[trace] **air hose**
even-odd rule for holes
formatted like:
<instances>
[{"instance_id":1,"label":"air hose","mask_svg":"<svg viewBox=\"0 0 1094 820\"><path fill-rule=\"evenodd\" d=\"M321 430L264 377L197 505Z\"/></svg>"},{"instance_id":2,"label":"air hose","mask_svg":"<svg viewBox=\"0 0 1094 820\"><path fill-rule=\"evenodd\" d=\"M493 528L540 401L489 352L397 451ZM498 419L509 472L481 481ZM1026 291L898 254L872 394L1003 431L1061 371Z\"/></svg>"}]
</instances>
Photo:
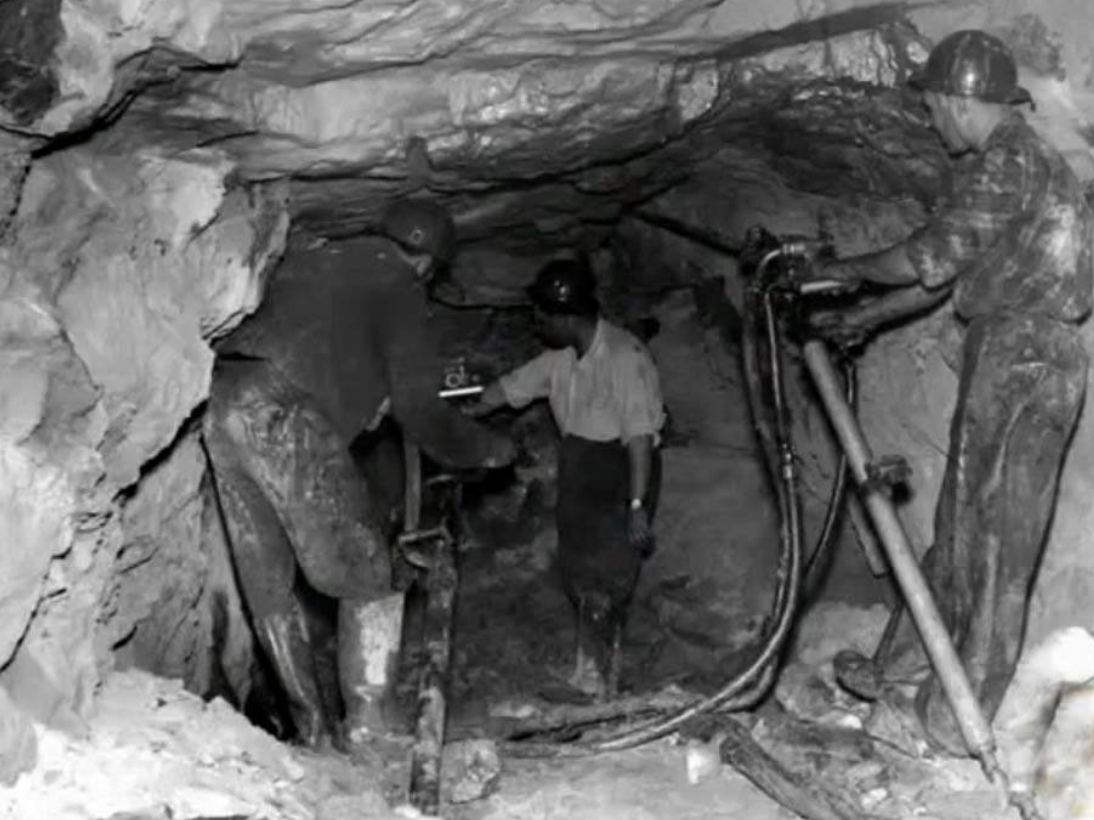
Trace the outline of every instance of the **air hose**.
<instances>
[{"instance_id":1,"label":"air hose","mask_svg":"<svg viewBox=\"0 0 1094 820\"><path fill-rule=\"evenodd\" d=\"M783 378L782 344L772 290L766 280L766 268L782 254L781 246L763 257L754 280L747 289L742 320L742 362L749 406L766 467L775 489L780 522L779 529L780 552L772 619L773 625L750 664L715 693L677 711L597 739L565 743L513 742L507 748L517 757L576 757L634 748L666 736L697 717L709 713L748 710L764 698L773 683L780 655L790 634L799 603L803 577L803 545L801 506L797 468ZM846 497L848 468L846 458L841 456L822 532L810 562L827 552L834 537L840 507ZM848 368L847 392L853 398L854 387L853 372Z\"/></svg>"},{"instance_id":2,"label":"air hose","mask_svg":"<svg viewBox=\"0 0 1094 820\"><path fill-rule=\"evenodd\" d=\"M814 549L804 567L803 588L807 595L815 588L818 569L824 566L824 560L835 541L835 533L845 501L851 475L850 465L846 453L840 448L839 454L834 478L823 524ZM846 400L849 406L854 410L857 402L857 373L855 365L849 357L843 360L843 370Z\"/></svg>"}]
</instances>

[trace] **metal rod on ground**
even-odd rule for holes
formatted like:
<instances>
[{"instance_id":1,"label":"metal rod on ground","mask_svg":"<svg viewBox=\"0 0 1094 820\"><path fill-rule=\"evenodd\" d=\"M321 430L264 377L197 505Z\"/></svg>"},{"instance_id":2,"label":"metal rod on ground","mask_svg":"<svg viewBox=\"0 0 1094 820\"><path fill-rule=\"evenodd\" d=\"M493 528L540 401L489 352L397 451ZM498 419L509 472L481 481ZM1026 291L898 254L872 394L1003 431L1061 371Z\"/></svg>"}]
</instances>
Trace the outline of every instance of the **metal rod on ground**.
<instances>
[{"instance_id":1,"label":"metal rod on ground","mask_svg":"<svg viewBox=\"0 0 1094 820\"><path fill-rule=\"evenodd\" d=\"M892 502L885 493L875 489L863 493L863 502L873 520L896 580L971 754L978 758L988 778L1009 791L1006 775L999 763L994 735L973 691L952 641L931 594ZM856 419L843 398L836 372L823 341L811 340L804 345L803 354L835 432L848 457L853 474L861 488L867 480L867 465L871 462L872 454ZM1036 810L1012 793L1010 799L1026 818L1036 817Z\"/></svg>"},{"instance_id":2,"label":"metal rod on ground","mask_svg":"<svg viewBox=\"0 0 1094 820\"><path fill-rule=\"evenodd\" d=\"M452 538L439 538L436 553L436 562L429 570L426 586L428 596L426 614L425 637L426 660L422 672L418 692L418 716L414 743L412 749L409 795L411 804L426 815L436 815L439 807L441 766L445 737L447 680L451 654L451 630L457 579L454 557L454 546Z\"/></svg>"},{"instance_id":3,"label":"metal rod on ground","mask_svg":"<svg viewBox=\"0 0 1094 820\"><path fill-rule=\"evenodd\" d=\"M718 724L722 738L719 744L719 754L722 761L739 772L764 793L805 820L867 820L869 815L861 811L850 801L817 780L793 771L767 753L744 726L731 719Z\"/></svg>"},{"instance_id":4,"label":"metal rod on ground","mask_svg":"<svg viewBox=\"0 0 1094 820\"><path fill-rule=\"evenodd\" d=\"M427 599L423 640L425 657L418 688L417 715L415 738L411 751L409 803L423 813L432 816L437 814L440 802L441 767L444 747L447 710L446 694L451 654L451 639L454 605L458 580L455 559L455 539L444 526L422 533L432 544L431 561L425 585ZM459 498L459 488L457 484L451 491ZM447 515L455 514L453 510L446 510Z\"/></svg>"}]
</instances>

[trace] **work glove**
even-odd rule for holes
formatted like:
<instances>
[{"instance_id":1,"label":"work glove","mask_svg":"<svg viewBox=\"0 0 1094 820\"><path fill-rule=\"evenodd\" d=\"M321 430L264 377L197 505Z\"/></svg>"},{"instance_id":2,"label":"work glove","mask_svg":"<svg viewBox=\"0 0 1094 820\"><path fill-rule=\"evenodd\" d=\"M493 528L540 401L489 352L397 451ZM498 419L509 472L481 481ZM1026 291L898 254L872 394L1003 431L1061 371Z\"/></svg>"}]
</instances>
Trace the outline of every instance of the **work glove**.
<instances>
[{"instance_id":1,"label":"work glove","mask_svg":"<svg viewBox=\"0 0 1094 820\"><path fill-rule=\"evenodd\" d=\"M647 512L643 508L628 510L628 533L630 544L639 554L644 561L653 555L656 547L655 540L651 529Z\"/></svg>"}]
</instances>

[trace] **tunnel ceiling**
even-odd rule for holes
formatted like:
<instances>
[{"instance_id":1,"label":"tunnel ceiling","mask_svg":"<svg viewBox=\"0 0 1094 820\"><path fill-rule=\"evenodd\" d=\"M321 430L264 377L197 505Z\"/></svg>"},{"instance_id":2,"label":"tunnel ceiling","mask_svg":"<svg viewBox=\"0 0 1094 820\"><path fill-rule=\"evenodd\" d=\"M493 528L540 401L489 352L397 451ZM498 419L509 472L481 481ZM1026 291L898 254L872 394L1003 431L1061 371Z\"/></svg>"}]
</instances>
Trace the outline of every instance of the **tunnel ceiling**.
<instances>
[{"instance_id":1,"label":"tunnel ceiling","mask_svg":"<svg viewBox=\"0 0 1094 820\"><path fill-rule=\"evenodd\" d=\"M425 187L451 200L466 239L508 228L563 233L578 217L609 220L624 206L668 188L729 146L746 176L748 164L769 163L795 185L828 193L916 194L933 186L941 160L914 104L895 89L925 52L922 40L903 18L911 4L836 0L821 3L688 0L545 2L541 0L416 0L270 3L77 3L5 0L3 33L14 69L0 82L0 121L36 146L87 137L122 154L152 144L177 155L218 149L231 155L243 180L291 177L295 223L325 234L352 232L370 221L387 196Z\"/></svg>"}]
</instances>

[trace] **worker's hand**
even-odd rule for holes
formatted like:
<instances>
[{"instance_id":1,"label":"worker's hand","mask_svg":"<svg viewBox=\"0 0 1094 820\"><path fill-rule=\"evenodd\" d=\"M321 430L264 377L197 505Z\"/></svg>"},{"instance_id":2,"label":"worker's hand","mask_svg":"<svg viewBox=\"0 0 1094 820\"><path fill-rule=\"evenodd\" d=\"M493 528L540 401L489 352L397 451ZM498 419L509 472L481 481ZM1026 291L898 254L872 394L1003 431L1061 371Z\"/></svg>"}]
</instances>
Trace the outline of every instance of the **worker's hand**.
<instances>
[{"instance_id":1,"label":"worker's hand","mask_svg":"<svg viewBox=\"0 0 1094 820\"><path fill-rule=\"evenodd\" d=\"M501 407L506 403L504 394L498 382L495 381L487 385L481 394L475 400L461 402L460 407L462 412L474 418L478 418L488 415Z\"/></svg>"},{"instance_id":2,"label":"worker's hand","mask_svg":"<svg viewBox=\"0 0 1094 820\"><path fill-rule=\"evenodd\" d=\"M498 436L494 448L488 457L482 462L482 467L486 469L500 469L508 466L516 460L517 456L517 449L515 445L508 437Z\"/></svg>"},{"instance_id":3,"label":"worker's hand","mask_svg":"<svg viewBox=\"0 0 1094 820\"><path fill-rule=\"evenodd\" d=\"M636 510L632 509L628 511L629 518L628 520L629 538L631 546L638 552L643 559L649 558L655 550L655 543L647 512L640 508Z\"/></svg>"},{"instance_id":4,"label":"worker's hand","mask_svg":"<svg viewBox=\"0 0 1094 820\"><path fill-rule=\"evenodd\" d=\"M824 339L840 347L853 348L862 346L872 333L873 327L859 316L856 312L848 310L827 310L813 312L808 319L808 324L812 332Z\"/></svg>"},{"instance_id":5,"label":"worker's hand","mask_svg":"<svg viewBox=\"0 0 1094 820\"><path fill-rule=\"evenodd\" d=\"M810 266L808 274L804 277L804 281L813 283L830 282L836 286L827 291L832 294L844 294L853 293L859 289L862 284L863 279L856 266L842 262L833 260L824 263L818 262Z\"/></svg>"}]
</instances>

